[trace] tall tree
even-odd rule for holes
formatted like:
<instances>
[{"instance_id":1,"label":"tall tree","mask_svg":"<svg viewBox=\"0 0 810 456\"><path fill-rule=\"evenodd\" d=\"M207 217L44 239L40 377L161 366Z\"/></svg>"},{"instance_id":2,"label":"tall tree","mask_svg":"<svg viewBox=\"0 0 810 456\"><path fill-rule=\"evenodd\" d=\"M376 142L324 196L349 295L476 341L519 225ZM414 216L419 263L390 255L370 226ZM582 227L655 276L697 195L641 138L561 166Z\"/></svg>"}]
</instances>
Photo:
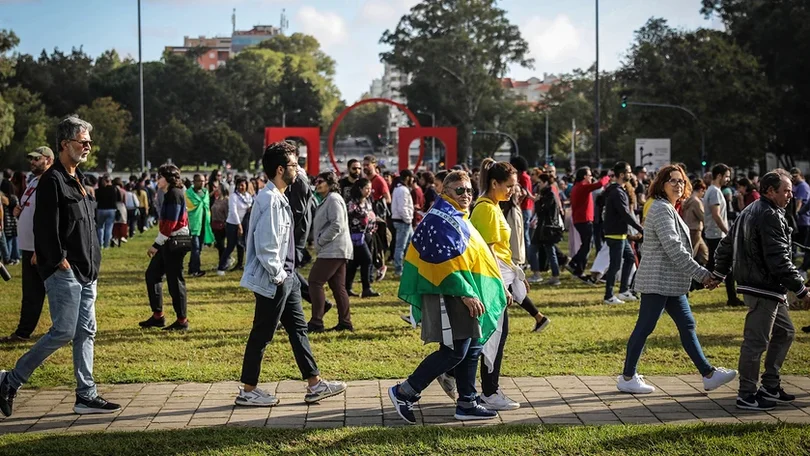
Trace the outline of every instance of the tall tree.
<instances>
[{"instance_id":1,"label":"tall tree","mask_svg":"<svg viewBox=\"0 0 810 456\"><path fill-rule=\"evenodd\" d=\"M171 159L173 163L180 165L190 164L192 160L188 160L196 154L192 154L193 140L193 133L188 127L175 117L172 117L159 131L152 141L148 156L150 161L154 164L159 164L164 163ZM203 154L199 154L199 158L204 159Z\"/></svg>"},{"instance_id":2,"label":"tall tree","mask_svg":"<svg viewBox=\"0 0 810 456\"><path fill-rule=\"evenodd\" d=\"M119 155L121 155L121 147L129 133L129 128L133 116L110 97L96 98L90 106L83 106L78 109L79 116L94 126L92 135L94 143L93 152L98 164L105 167L108 160L117 163Z\"/></svg>"},{"instance_id":3,"label":"tall tree","mask_svg":"<svg viewBox=\"0 0 810 456\"><path fill-rule=\"evenodd\" d=\"M201 131L194 137L194 150L200 153L200 155L207 157L209 163L218 163L221 159L227 162L237 169L247 169L250 165L252 160L250 150L239 134L223 123L218 123L209 128Z\"/></svg>"},{"instance_id":4,"label":"tall tree","mask_svg":"<svg viewBox=\"0 0 810 456\"><path fill-rule=\"evenodd\" d=\"M459 159L463 161L473 155L471 132L477 124L487 120L480 117L482 107L487 103L504 97L499 81L511 63L531 68L533 61L528 58L528 43L523 39L517 26L510 23L504 10L498 7L496 0L425 0L412 8L408 14L403 16L395 29L384 32L380 42L391 47L390 51L381 54L382 60L411 75L411 82L401 90L409 101L409 106L435 113L459 128Z\"/></svg>"},{"instance_id":5,"label":"tall tree","mask_svg":"<svg viewBox=\"0 0 810 456\"><path fill-rule=\"evenodd\" d=\"M5 56L8 52L12 50L19 44L19 40L13 31L8 31L4 29L0 29L0 149L9 145L14 136L14 108L12 104L3 97L3 92L7 85L6 81L14 75L14 61Z\"/></svg>"}]
</instances>

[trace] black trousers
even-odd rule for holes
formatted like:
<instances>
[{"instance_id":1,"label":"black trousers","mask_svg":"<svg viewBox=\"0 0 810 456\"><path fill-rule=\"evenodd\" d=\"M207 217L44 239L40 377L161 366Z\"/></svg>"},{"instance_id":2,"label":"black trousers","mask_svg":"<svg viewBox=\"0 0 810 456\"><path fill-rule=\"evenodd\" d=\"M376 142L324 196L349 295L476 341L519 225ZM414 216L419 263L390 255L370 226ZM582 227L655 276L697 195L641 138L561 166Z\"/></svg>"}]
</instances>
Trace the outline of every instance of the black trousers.
<instances>
[{"instance_id":1,"label":"black trousers","mask_svg":"<svg viewBox=\"0 0 810 456\"><path fill-rule=\"evenodd\" d=\"M35 329L41 315L46 293L43 281L36 266L32 266L31 262L34 252L22 250L22 303L19 323L15 333L22 338L29 338Z\"/></svg>"},{"instance_id":2,"label":"black trousers","mask_svg":"<svg viewBox=\"0 0 810 456\"><path fill-rule=\"evenodd\" d=\"M303 312L299 281L296 274L291 274L282 285L279 285L273 298L269 298L255 293L256 304L253 323L244 354L242 370L240 381L244 384L254 386L259 383L262 360L266 346L272 341L279 321L288 334L294 357L303 379L307 379L320 374L310 346L307 331L307 323Z\"/></svg>"},{"instance_id":3,"label":"black trousers","mask_svg":"<svg viewBox=\"0 0 810 456\"><path fill-rule=\"evenodd\" d=\"M152 258L145 273L148 295L151 309L155 313L163 312L163 281L165 276L172 300L173 307L178 319L187 318L187 301L185 281L183 276L184 260L187 252L183 251L175 252L169 252L167 246L162 246Z\"/></svg>"},{"instance_id":4,"label":"black trousers","mask_svg":"<svg viewBox=\"0 0 810 456\"><path fill-rule=\"evenodd\" d=\"M361 245L354 245L354 258L348 262L346 277L346 290L351 290L356 274L358 267L360 270L361 281L363 291L370 290L370 277L372 260L372 256L369 245L366 242Z\"/></svg>"},{"instance_id":5,"label":"black trousers","mask_svg":"<svg viewBox=\"0 0 810 456\"><path fill-rule=\"evenodd\" d=\"M495 394L499 388L499 381L501 366L503 358L503 354L509 328L508 309L504 309L503 322L501 337L499 343L497 354L493 364L493 371L489 372L485 362L482 358L480 364L482 394L488 396Z\"/></svg>"},{"instance_id":6,"label":"black trousers","mask_svg":"<svg viewBox=\"0 0 810 456\"><path fill-rule=\"evenodd\" d=\"M714 271L715 252L720 243L721 239L713 239L705 238L705 240L709 250L708 262L706 268L710 271ZM727 297L729 301L737 299L736 289L736 285L733 277L733 273L729 273L726 277L725 282Z\"/></svg>"}]
</instances>

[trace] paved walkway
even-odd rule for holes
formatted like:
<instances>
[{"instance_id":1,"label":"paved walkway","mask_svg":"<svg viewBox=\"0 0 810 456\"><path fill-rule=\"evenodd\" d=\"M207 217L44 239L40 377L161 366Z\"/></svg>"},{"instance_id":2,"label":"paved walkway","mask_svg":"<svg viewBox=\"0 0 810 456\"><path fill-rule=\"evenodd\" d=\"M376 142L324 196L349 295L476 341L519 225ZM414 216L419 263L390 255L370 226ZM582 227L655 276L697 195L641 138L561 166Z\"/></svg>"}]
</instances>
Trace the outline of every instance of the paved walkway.
<instances>
[{"instance_id":1,"label":"paved walkway","mask_svg":"<svg viewBox=\"0 0 810 456\"><path fill-rule=\"evenodd\" d=\"M396 414L387 396L387 387L396 384L395 380L350 381L347 393L309 406L303 402L305 382L287 381L260 385L278 396L282 403L272 408L237 407L233 404L238 384L234 382L210 383L162 383L107 385L100 389L106 399L123 404L123 410L115 414L79 416L72 412L74 393L68 388L21 390L16 401L13 416L0 420L0 433L47 432L134 431L228 425L281 428L330 428L346 426L403 426L403 422ZM734 407L736 382L709 393L703 392L700 378L696 375L672 377L646 377L658 389L654 394L633 396L616 392L614 377L557 376L541 378L502 378L502 388L506 394L521 403L520 410L502 412L497 420L464 424L453 419L454 405L435 382L425 392L415 411L419 424L459 426L499 423L590 425L633 423L657 424L666 423L718 423L775 422L810 423L810 377L787 376L783 380L784 387L798 396L794 404L779 407L770 413L740 411Z\"/></svg>"}]
</instances>

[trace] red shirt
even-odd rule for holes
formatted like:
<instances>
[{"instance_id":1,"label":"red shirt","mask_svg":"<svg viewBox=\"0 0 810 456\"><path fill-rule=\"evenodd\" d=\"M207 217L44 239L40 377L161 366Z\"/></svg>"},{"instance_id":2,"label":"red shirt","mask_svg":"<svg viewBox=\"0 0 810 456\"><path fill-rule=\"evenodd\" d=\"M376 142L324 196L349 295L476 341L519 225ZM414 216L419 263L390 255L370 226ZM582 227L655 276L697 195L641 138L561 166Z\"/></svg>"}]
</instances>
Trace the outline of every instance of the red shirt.
<instances>
[{"instance_id":1,"label":"red shirt","mask_svg":"<svg viewBox=\"0 0 810 456\"><path fill-rule=\"evenodd\" d=\"M534 201L531 197L533 193L532 190L532 184L530 176L525 172L521 172L518 176L518 181L520 186L526 191L528 196L522 201L520 205L522 210L528 210L533 211L534 207Z\"/></svg>"},{"instance_id":2,"label":"red shirt","mask_svg":"<svg viewBox=\"0 0 810 456\"><path fill-rule=\"evenodd\" d=\"M378 173L374 178L371 179L372 192L371 197L374 202L381 199L387 195L390 195L388 185L384 178Z\"/></svg>"},{"instance_id":3,"label":"red shirt","mask_svg":"<svg viewBox=\"0 0 810 456\"><path fill-rule=\"evenodd\" d=\"M581 223L594 222L594 202L591 193L601 188L610 181L610 177L606 176L601 179L591 184L586 184L584 180L576 183L573 187L571 192L570 199L572 214L572 222L576 224Z\"/></svg>"}]
</instances>

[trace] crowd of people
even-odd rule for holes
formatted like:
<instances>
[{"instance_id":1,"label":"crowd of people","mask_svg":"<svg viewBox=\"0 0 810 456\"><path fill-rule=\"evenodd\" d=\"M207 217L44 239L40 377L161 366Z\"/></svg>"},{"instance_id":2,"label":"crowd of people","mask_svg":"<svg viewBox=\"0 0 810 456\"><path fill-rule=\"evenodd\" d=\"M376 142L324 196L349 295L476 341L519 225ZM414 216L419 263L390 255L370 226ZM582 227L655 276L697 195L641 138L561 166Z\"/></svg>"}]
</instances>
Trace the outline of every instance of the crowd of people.
<instances>
[{"instance_id":1,"label":"crowd of people","mask_svg":"<svg viewBox=\"0 0 810 456\"><path fill-rule=\"evenodd\" d=\"M103 248L117 247L157 225L145 279L151 315L139 326L174 331L189 330L185 276L204 277L201 253L206 245L217 249L216 275L241 274L240 285L255 294L256 312L245 350L236 405L273 406L279 399L257 387L264 349L279 329L286 331L302 377L309 383L304 401L314 402L346 391L346 383L322 379L307 334L325 331L354 331L349 300L380 296L371 284L385 279L389 262L400 285L397 296L411 307L402 319L421 331L422 341L440 344L407 379L387 392L400 417L414 424L413 406L434 379L456 403L455 417L460 420L489 419L520 406L499 387L500 368L509 332L508 305L515 302L535 318L533 331L541 332L551 324L527 295L532 285L559 287L562 269L589 286L604 284L604 303L611 306L640 300L637 324L628 338L626 360L616 388L626 393L641 394L655 391L635 369L645 344L665 310L676 324L683 344L709 392L737 378L738 371L712 365L702 351L688 297L690 292L725 284L729 306L748 306L739 365L740 385L737 407L763 411L796 398L782 390L779 373L795 334L787 309L789 291L803 304L810 304L810 294L804 286L810 255L794 266L810 236L810 189L799 169L731 179L731 168L719 163L703 176L690 175L683 164L666 165L653 174L620 161L597 175L587 166L560 177L553 166L531 169L523 156L502 163L486 158L477 169L460 166L438 172L384 171L374 155L348 161L344 175L329 171L310 177L300 168L297 147L288 141L271 144L263 153L262 172L251 178L217 171L185 180L176 165L162 165L155 175L132 176L127 183L102 174L96 181L78 169L92 149L91 124L71 115L57 129L58 154L44 146L29 152L30 174L8 172L0 187L3 210L3 263L22 262L22 305L19 326L4 342L30 341L47 295L53 325L9 371L0 371L0 412L9 417L16 392L49 355L72 340L77 381L75 413L109 413L121 408L99 396L92 376L96 287ZM163 281L171 297L176 320L168 325L163 310ZM338 315L338 325L326 329L323 316L334 307ZM311 318L306 322L302 301L312 303ZM482 392L479 396L474 385L479 366ZM759 379L760 359L765 352L765 373ZM559 248L568 231L568 249ZM353 287L359 269L360 293ZM306 279L301 268L312 264ZM335 302L326 298L327 283Z\"/></svg>"}]
</instances>

